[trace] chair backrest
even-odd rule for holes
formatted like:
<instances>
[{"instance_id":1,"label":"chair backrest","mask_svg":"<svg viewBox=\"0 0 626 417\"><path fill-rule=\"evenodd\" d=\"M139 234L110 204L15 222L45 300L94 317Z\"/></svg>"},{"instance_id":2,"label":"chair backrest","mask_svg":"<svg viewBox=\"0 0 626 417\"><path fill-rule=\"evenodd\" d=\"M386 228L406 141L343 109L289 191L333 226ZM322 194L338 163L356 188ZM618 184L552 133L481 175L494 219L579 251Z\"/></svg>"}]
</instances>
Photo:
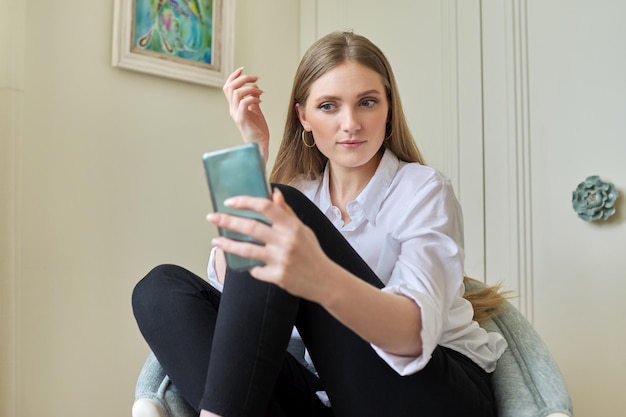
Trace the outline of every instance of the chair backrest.
<instances>
[{"instance_id":1,"label":"chair backrest","mask_svg":"<svg viewBox=\"0 0 626 417\"><path fill-rule=\"evenodd\" d=\"M507 341L508 347L498 362L492 377L492 382L497 404L499 417L541 417L572 416L572 405L564 379L553 357L539 335L525 317L511 303L506 302L502 313L481 326L490 331L500 332ZM472 292L484 287L482 283L465 280L466 292Z\"/></svg>"}]
</instances>

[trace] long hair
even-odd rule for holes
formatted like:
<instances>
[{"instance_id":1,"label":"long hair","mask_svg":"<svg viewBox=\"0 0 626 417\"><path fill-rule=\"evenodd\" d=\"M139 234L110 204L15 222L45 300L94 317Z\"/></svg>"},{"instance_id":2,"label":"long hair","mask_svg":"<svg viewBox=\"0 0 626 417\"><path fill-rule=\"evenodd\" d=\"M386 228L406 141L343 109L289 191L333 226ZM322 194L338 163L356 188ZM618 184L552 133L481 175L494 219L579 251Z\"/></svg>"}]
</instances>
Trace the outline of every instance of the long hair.
<instances>
[{"instance_id":1,"label":"long hair","mask_svg":"<svg viewBox=\"0 0 626 417\"><path fill-rule=\"evenodd\" d=\"M384 146L388 148L402 161L410 162L425 163L410 131L402 106L395 78L389 62L380 49L365 37L349 32L333 32L314 42L304 55L298 67L294 78L283 136L270 177L270 182L288 184L299 178L312 180L318 178L324 170L327 159L316 147L306 147L301 139L304 132L295 105L305 106L312 84L327 72L346 62L356 62L369 68L380 75L386 91L389 107ZM465 296L473 305L475 312L475 319L480 322L487 320L498 313L505 300L504 296L499 292L499 286L485 288L478 292Z\"/></svg>"},{"instance_id":2,"label":"long hair","mask_svg":"<svg viewBox=\"0 0 626 417\"><path fill-rule=\"evenodd\" d=\"M328 159L315 147L309 148L304 145L302 137L304 131L299 119L296 104L305 107L312 84L327 72L348 61L358 63L371 69L380 75L389 101L389 112L386 125L385 144L401 161L425 163L409 129L403 110L394 75L387 59L379 48L366 38L351 32L333 32L319 39L305 53L295 74L283 136L270 178L271 182L290 183L297 178L314 179L321 175Z\"/></svg>"},{"instance_id":3,"label":"long hair","mask_svg":"<svg viewBox=\"0 0 626 417\"><path fill-rule=\"evenodd\" d=\"M464 298L471 303L474 310L474 320L481 325L502 313L506 305L505 303L509 297L509 292L503 290L501 284L490 286L485 285L479 281L469 277L464 277L464 283L472 288L464 294Z\"/></svg>"}]
</instances>

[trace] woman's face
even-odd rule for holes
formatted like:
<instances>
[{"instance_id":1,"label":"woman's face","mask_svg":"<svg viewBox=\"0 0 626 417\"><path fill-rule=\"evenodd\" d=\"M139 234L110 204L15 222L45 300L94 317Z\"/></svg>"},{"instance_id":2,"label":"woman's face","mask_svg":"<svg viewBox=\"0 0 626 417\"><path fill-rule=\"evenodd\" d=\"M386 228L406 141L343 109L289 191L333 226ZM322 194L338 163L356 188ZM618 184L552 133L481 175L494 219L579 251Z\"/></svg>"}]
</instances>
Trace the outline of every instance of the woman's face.
<instances>
[{"instance_id":1,"label":"woman's face","mask_svg":"<svg viewBox=\"0 0 626 417\"><path fill-rule=\"evenodd\" d=\"M347 61L324 74L312 84L305 106L296 105L300 120L304 129L312 133L317 147L330 161L331 167L352 168L362 168L370 165L377 166L379 159L374 158L384 142L389 105L384 85L379 74L364 65ZM306 135L309 143L311 138Z\"/></svg>"}]
</instances>

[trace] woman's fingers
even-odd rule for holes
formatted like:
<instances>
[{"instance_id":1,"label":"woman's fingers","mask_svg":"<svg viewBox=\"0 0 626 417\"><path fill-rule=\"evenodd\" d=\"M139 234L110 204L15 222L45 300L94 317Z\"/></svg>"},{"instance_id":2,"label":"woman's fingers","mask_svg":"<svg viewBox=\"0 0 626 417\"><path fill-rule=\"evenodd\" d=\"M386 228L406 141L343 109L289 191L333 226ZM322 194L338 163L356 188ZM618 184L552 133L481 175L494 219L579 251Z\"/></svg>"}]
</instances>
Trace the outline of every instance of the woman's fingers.
<instances>
[{"instance_id":1,"label":"woman's fingers","mask_svg":"<svg viewBox=\"0 0 626 417\"><path fill-rule=\"evenodd\" d=\"M274 188L271 198L272 198L272 201L280 207L285 210L289 213L295 216L296 216L296 214L286 202L282 193L279 188Z\"/></svg>"},{"instance_id":2,"label":"woman's fingers","mask_svg":"<svg viewBox=\"0 0 626 417\"><path fill-rule=\"evenodd\" d=\"M262 92L255 83L258 81L258 76L248 75L242 74L242 68L239 68L229 76L223 87L223 91L227 99L231 105L231 108L236 107L241 99L249 95L255 95L259 96Z\"/></svg>"},{"instance_id":3,"label":"woman's fingers","mask_svg":"<svg viewBox=\"0 0 626 417\"><path fill-rule=\"evenodd\" d=\"M229 86L230 87L235 79L240 76L243 70L243 66L234 71L228 76L226 81L224 84L223 89L224 93L225 93L230 90Z\"/></svg>"},{"instance_id":4,"label":"woman's fingers","mask_svg":"<svg viewBox=\"0 0 626 417\"><path fill-rule=\"evenodd\" d=\"M226 205L232 208L243 210L250 210L261 214L268 219L271 225L252 219L224 213L212 213L207 215L207 219L216 226L234 232L247 235L266 244L277 244L285 238L281 235L281 231L289 234L288 230L295 230L299 221L280 193L275 191L272 197L278 201L276 202L268 199L256 197L240 196L231 198L225 201ZM218 239L215 243L221 244L222 239ZM226 247L222 247L225 251L229 251ZM235 253L243 256L240 252Z\"/></svg>"},{"instance_id":5,"label":"woman's fingers","mask_svg":"<svg viewBox=\"0 0 626 417\"><path fill-rule=\"evenodd\" d=\"M211 213L206 217L209 221L218 227L234 232L247 235L258 241L263 242L263 245L221 237L213 239L212 244L225 252L231 253L243 257L259 260L267 264L272 256L272 251L268 250L269 241L275 242L281 239L272 233L272 227L257 220L223 213Z\"/></svg>"},{"instance_id":6,"label":"woman's fingers","mask_svg":"<svg viewBox=\"0 0 626 417\"><path fill-rule=\"evenodd\" d=\"M258 105L261 102L260 97L262 92L257 86L245 86L237 89L232 92L229 102L229 109L231 117L236 118L240 114L250 109L251 105L254 104Z\"/></svg>"},{"instance_id":7,"label":"woman's fingers","mask_svg":"<svg viewBox=\"0 0 626 417\"><path fill-rule=\"evenodd\" d=\"M266 251L264 250L264 246L249 242L239 241L221 237L213 239L212 243L219 249L225 252L231 253L243 257L259 260L265 262L266 255Z\"/></svg>"},{"instance_id":8,"label":"woman's fingers","mask_svg":"<svg viewBox=\"0 0 626 417\"><path fill-rule=\"evenodd\" d=\"M247 75L243 74L243 66L231 73L224 85L223 90L227 98L229 98L232 92L248 83L253 83L258 80L258 76L251 75Z\"/></svg>"},{"instance_id":9,"label":"woman's fingers","mask_svg":"<svg viewBox=\"0 0 626 417\"><path fill-rule=\"evenodd\" d=\"M282 195L278 189L274 189L271 199L262 198L260 197L238 196L227 199L224 204L232 208L242 210L249 210L254 211L263 215L273 224L285 224L294 219L298 218L286 203Z\"/></svg>"},{"instance_id":10,"label":"woman's fingers","mask_svg":"<svg viewBox=\"0 0 626 417\"><path fill-rule=\"evenodd\" d=\"M212 213L207 215L207 219L217 227L241 234L247 235L257 240L264 242L269 239L267 237L268 231L271 226L258 220L224 213Z\"/></svg>"}]
</instances>

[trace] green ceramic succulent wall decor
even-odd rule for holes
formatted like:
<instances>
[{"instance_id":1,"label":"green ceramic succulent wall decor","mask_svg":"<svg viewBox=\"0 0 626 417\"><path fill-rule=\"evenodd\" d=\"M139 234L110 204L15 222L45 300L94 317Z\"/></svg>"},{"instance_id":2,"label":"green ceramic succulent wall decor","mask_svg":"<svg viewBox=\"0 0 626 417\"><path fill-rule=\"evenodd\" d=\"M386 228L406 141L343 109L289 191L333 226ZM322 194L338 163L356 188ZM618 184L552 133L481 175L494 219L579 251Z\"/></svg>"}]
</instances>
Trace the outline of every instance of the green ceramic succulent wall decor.
<instances>
[{"instance_id":1,"label":"green ceramic succulent wall decor","mask_svg":"<svg viewBox=\"0 0 626 417\"><path fill-rule=\"evenodd\" d=\"M580 218L586 221L606 220L615 213L615 203L618 197L618 193L614 185L615 184L603 182L598 175L588 176L583 182L581 182L573 192L572 199L572 206Z\"/></svg>"}]
</instances>

